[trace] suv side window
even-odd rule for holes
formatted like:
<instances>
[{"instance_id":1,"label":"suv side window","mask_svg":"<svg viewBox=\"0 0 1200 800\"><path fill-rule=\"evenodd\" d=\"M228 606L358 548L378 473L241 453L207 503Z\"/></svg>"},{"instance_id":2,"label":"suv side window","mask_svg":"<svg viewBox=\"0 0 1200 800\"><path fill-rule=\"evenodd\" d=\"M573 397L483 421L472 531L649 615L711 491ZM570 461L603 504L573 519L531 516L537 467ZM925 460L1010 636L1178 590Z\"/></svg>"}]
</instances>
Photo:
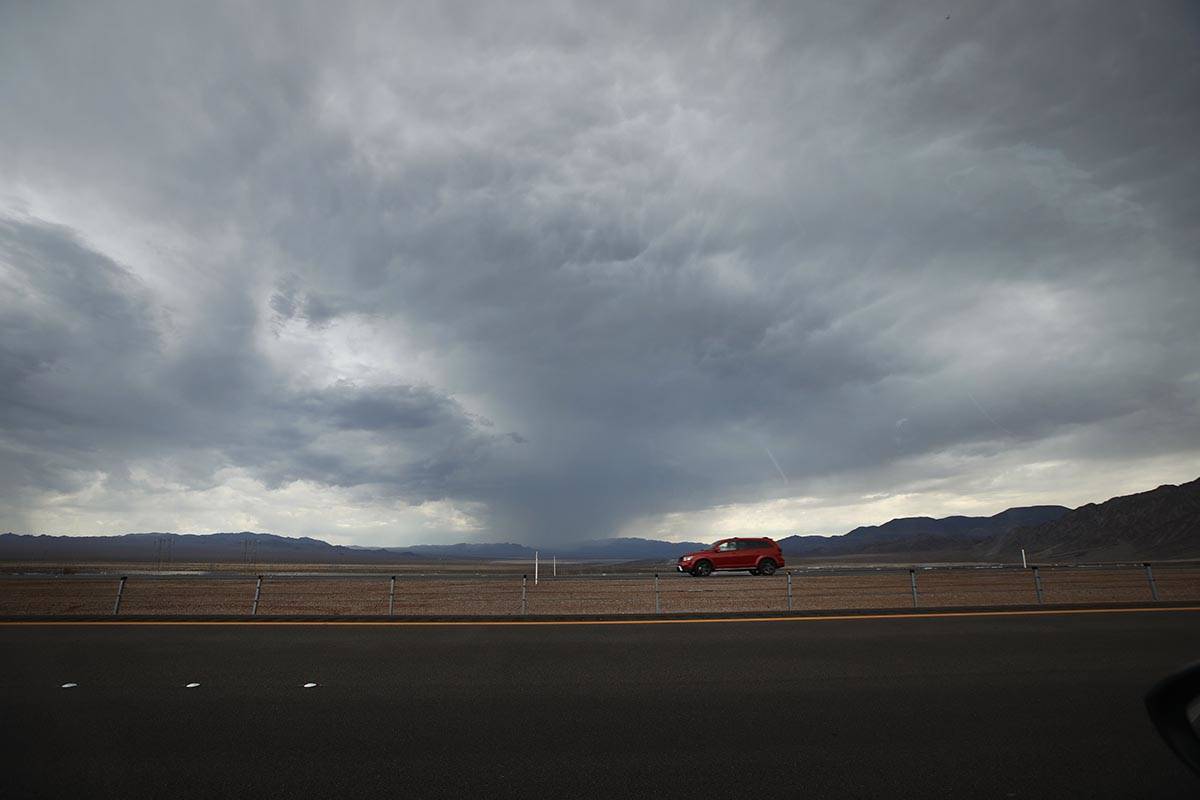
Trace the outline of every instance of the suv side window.
<instances>
[{"instance_id":1,"label":"suv side window","mask_svg":"<svg viewBox=\"0 0 1200 800\"><path fill-rule=\"evenodd\" d=\"M737 546L737 542L733 540L719 543L716 549L719 552L726 552L735 550Z\"/></svg>"},{"instance_id":2,"label":"suv side window","mask_svg":"<svg viewBox=\"0 0 1200 800\"><path fill-rule=\"evenodd\" d=\"M754 549L762 549L767 546L765 540L754 539L750 540L741 540L739 543L739 549L743 549L747 550Z\"/></svg>"}]
</instances>

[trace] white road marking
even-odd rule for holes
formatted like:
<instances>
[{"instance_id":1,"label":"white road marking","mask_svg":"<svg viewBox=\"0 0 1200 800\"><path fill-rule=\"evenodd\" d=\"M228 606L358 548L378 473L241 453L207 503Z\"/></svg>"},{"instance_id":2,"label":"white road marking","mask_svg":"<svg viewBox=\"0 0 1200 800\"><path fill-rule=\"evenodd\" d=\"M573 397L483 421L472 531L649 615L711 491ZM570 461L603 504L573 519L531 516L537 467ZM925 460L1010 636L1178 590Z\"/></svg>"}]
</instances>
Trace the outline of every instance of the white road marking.
<instances>
[{"instance_id":1,"label":"white road marking","mask_svg":"<svg viewBox=\"0 0 1200 800\"><path fill-rule=\"evenodd\" d=\"M192 682L187 684L186 684L185 688L196 688L200 686L200 684L196 682Z\"/></svg>"},{"instance_id":2,"label":"white road marking","mask_svg":"<svg viewBox=\"0 0 1200 800\"><path fill-rule=\"evenodd\" d=\"M78 683L69 682L61 685L61 688L68 689L77 687Z\"/></svg>"},{"instance_id":3,"label":"white road marking","mask_svg":"<svg viewBox=\"0 0 1200 800\"><path fill-rule=\"evenodd\" d=\"M317 686L319 684L312 682L307 683L303 684L303 688L313 688Z\"/></svg>"}]
</instances>

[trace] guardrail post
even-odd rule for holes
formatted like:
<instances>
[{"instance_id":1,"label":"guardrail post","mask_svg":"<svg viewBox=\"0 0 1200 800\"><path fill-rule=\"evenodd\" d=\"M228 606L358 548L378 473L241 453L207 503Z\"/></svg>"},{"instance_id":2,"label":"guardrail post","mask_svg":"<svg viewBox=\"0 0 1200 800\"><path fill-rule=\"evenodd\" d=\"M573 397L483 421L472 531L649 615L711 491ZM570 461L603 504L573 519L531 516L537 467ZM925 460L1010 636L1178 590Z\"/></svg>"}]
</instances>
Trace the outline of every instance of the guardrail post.
<instances>
[{"instance_id":1,"label":"guardrail post","mask_svg":"<svg viewBox=\"0 0 1200 800\"><path fill-rule=\"evenodd\" d=\"M917 584L915 576L915 569L909 569L911 589L913 605L914 608L918 607L918 597Z\"/></svg>"},{"instance_id":2,"label":"guardrail post","mask_svg":"<svg viewBox=\"0 0 1200 800\"><path fill-rule=\"evenodd\" d=\"M1150 562L1145 562L1143 565L1145 569L1153 601L1157 602L1159 599L1156 583L1151 566Z\"/></svg>"},{"instance_id":3,"label":"guardrail post","mask_svg":"<svg viewBox=\"0 0 1200 800\"><path fill-rule=\"evenodd\" d=\"M659 574L655 572L654 577L655 612L657 614L661 613L659 578Z\"/></svg>"},{"instance_id":4,"label":"guardrail post","mask_svg":"<svg viewBox=\"0 0 1200 800\"><path fill-rule=\"evenodd\" d=\"M793 606L792 572L788 570L787 577L787 610L792 610Z\"/></svg>"},{"instance_id":5,"label":"guardrail post","mask_svg":"<svg viewBox=\"0 0 1200 800\"><path fill-rule=\"evenodd\" d=\"M119 580L118 590L112 612L114 616L118 615L124 587L126 583L127 577L123 575Z\"/></svg>"},{"instance_id":6,"label":"guardrail post","mask_svg":"<svg viewBox=\"0 0 1200 800\"><path fill-rule=\"evenodd\" d=\"M1032 569L1033 571L1037 601L1039 605L1044 603L1043 592L1043 587L1039 569L1036 565Z\"/></svg>"},{"instance_id":7,"label":"guardrail post","mask_svg":"<svg viewBox=\"0 0 1200 800\"><path fill-rule=\"evenodd\" d=\"M262 576L260 574L257 578L255 592L253 600L251 614L252 616L257 614L257 610L259 603L261 594Z\"/></svg>"},{"instance_id":8,"label":"guardrail post","mask_svg":"<svg viewBox=\"0 0 1200 800\"><path fill-rule=\"evenodd\" d=\"M392 575L390 579L389 597L388 616L390 617L394 615L394 602L395 594L396 576Z\"/></svg>"},{"instance_id":9,"label":"guardrail post","mask_svg":"<svg viewBox=\"0 0 1200 800\"><path fill-rule=\"evenodd\" d=\"M527 611L527 575L522 575L521 602L521 615L526 615Z\"/></svg>"}]
</instances>

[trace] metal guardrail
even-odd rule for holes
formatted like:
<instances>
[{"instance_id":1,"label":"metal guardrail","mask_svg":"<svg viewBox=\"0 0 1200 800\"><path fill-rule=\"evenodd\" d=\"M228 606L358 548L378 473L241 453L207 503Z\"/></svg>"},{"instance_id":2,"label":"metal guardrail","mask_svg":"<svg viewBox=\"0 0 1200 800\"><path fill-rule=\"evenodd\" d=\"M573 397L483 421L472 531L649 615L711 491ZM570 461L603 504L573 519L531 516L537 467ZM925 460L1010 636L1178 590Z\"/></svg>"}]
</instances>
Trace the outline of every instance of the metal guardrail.
<instances>
[{"instance_id":1,"label":"metal guardrail","mask_svg":"<svg viewBox=\"0 0 1200 800\"><path fill-rule=\"evenodd\" d=\"M635 573L599 576L429 576L317 574L210 575L40 576L0 576L0 616L61 615L125 615L366 615L384 617L436 615L533 616L563 614L655 614L701 612L825 610L844 608L961 607L1003 605L1200 600L1200 564L1138 564L1108 565L1037 565L1029 567L925 567L793 569L768 577L733 573L698 579L673 573Z\"/></svg>"}]
</instances>

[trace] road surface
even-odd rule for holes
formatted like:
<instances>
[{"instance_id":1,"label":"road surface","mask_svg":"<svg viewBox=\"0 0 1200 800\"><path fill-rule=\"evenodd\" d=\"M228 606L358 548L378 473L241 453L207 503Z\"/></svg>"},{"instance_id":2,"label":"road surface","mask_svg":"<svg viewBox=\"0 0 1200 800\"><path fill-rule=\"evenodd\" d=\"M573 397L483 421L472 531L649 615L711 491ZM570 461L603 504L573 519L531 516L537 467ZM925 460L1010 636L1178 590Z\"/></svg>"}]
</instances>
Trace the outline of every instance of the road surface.
<instances>
[{"instance_id":1,"label":"road surface","mask_svg":"<svg viewBox=\"0 0 1200 800\"><path fill-rule=\"evenodd\" d=\"M1200 611L1143 612L648 624L482 625L0 625L0 744L4 759L0 796L11 797L535 797L1196 797L1200 784L1157 738L1142 708L1142 694L1157 678L1200 657Z\"/></svg>"}]
</instances>

